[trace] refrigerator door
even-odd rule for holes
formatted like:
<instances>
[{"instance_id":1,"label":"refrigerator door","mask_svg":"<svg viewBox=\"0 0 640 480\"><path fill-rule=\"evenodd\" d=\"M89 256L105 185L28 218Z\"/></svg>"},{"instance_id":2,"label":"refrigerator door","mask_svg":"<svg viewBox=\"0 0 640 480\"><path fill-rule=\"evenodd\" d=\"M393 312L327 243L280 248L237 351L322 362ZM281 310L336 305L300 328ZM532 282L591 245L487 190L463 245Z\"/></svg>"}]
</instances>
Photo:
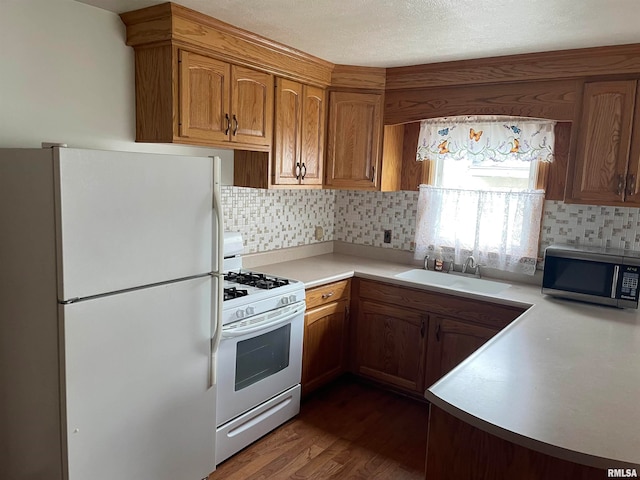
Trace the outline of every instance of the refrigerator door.
<instances>
[{"instance_id":1,"label":"refrigerator door","mask_svg":"<svg viewBox=\"0 0 640 480\"><path fill-rule=\"evenodd\" d=\"M214 453L215 423L215 390L208 387L210 347L210 277L203 277L60 306L66 355L62 360L66 399L66 439L69 480L153 479L158 480L200 480L215 469Z\"/></svg>"},{"instance_id":2,"label":"refrigerator door","mask_svg":"<svg viewBox=\"0 0 640 480\"><path fill-rule=\"evenodd\" d=\"M59 275L58 280L59 299L63 301L127 289L195 275L212 271L212 209L213 171L212 158L60 148L54 148L54 160L57 188L56 195Z\"/></svg>"}]
</instances>

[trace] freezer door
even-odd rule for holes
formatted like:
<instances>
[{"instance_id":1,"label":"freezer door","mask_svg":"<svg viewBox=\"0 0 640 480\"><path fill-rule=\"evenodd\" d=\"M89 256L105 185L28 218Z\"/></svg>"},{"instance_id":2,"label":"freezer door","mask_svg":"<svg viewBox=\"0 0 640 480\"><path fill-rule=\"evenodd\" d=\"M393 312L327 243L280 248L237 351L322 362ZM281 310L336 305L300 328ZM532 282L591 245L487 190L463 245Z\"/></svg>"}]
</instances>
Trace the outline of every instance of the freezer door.
<instances>
[{"instance_id":1,"label":"freezer door","mask_svg":"<svg viewBox=\"0 0 640 480\"><path fill-rule=\"evenodd\" d=\"M211 262L213 169L211 158L61 148L53 150L57 189L56 196L59 276L58 293L60 300L86 297L190 276L211 271Z\"/></svg>"},{"instance_id":2,"label":"freezer door","mask_svg":"<svg viewBox=\"0 0 640 480\"><path fill-rule=\"evenodd\" d=\"M200 480L214 470L215 406L215 390L208 386L210 361L210 277L194 279L61 306L63 339L66 355L62 358L66 412L66 442L69 480L153 479L158 480Z\"/></svg>"}]
</instances>

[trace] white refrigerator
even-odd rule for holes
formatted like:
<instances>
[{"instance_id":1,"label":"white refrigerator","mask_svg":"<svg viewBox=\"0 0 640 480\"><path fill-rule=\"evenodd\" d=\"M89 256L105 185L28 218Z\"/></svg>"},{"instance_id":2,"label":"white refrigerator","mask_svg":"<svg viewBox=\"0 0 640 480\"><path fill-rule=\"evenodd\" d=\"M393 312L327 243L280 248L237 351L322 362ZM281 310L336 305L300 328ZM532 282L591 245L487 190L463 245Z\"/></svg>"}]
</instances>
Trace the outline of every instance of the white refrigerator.
<instances>
[{"instance_id":1,"label":"white refrigerator","mask_svg":"<svg viewBox=\"0 0 640 480\"><path fill-rule=\"evenodd\" d=\"M15 480L201 480L215 469L215 353L222 300L221 255L223 229L219 190L219 158L113 152L53 147L48 149L2 149L0 158L0 478Z\"/></svg>"}]
</instances>

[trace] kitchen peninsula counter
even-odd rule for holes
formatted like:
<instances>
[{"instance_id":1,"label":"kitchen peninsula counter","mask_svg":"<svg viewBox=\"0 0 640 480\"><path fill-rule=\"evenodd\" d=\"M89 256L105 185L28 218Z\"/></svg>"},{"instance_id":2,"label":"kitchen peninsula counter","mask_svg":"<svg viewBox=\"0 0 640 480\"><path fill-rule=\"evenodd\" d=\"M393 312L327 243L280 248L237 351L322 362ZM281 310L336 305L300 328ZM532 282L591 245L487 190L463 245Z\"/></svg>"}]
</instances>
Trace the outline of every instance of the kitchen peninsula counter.
<instances>
[{"instance_id":1,"label":"kitchen peninsula counter","mask_svg":"<svg viewBox=\"0 0 640 480\"><path fill-rule=\"evenodd\" d=\"M496 296L452 290L399 279L394 275L416 267L349 255L333 253L261 266L256 269L269 274L298 279L308 288L355 276L405 286L528 308L523 314L425 392L425 397L434 405L472 426L508 441L539 452L573 462L602 469L640 466L640 313L634 309L623 310L556 299L541 294L539 286L508 282L512 286Z\"/></svg>"}]
</instances>

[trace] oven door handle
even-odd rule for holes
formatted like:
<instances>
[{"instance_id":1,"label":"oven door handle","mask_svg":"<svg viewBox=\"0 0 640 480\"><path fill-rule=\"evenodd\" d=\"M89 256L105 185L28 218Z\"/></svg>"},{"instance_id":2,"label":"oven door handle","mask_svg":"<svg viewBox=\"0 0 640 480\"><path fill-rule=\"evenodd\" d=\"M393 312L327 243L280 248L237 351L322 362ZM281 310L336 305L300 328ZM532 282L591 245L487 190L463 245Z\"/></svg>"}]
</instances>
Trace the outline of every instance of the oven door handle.
<instances>
[{"instance_id":1,"label":"oven door handle","mask_svg":"<svg viewBox=\"0 0 640 480\"><path fill-rule=\"evenodd\" d=\"M302 301L286 307L280 307L281 314L277 315L274 311L266 312L265 314L259 315L245 321L239 321L222 328L222 338L231 338L238 337L263 331L279 325L285 324L289 322L295 317L305 312L306 307L306 303ZM233 325L240 324L237 326Z\"/></svg>"}]
</instances>

